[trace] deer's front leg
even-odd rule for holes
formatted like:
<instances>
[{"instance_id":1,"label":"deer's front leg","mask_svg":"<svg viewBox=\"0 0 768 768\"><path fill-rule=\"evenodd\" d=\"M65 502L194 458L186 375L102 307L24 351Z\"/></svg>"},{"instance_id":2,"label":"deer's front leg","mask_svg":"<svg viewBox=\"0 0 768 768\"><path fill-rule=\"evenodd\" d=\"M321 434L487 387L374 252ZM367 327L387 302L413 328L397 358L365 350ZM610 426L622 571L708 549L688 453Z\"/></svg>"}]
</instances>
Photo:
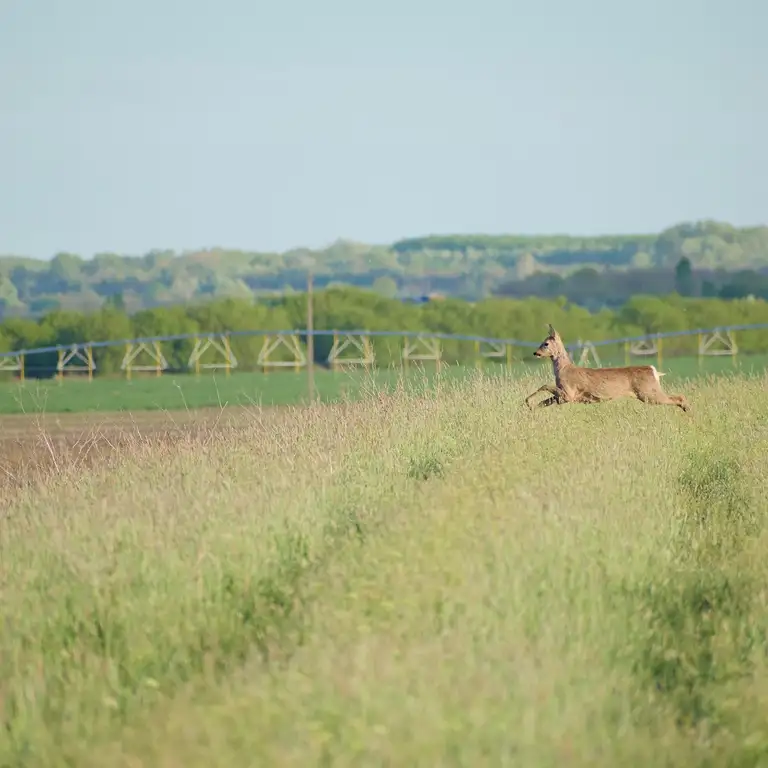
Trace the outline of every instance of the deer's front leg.
<instances>
[{"instance_id":1,"label":"deer's front leg","mask_svg":"<svg viewBox=\"0 0 768 768\"><path fill-rule=\"evenodd\" d=\"M535 407L544 407L560 402L560 392L554 385L543 385L528 396L525 400L525 404L531 409ZM531 405L531 399L541 392L546 392L554 396L536 405Z\"/></svg>"}]
</instances>

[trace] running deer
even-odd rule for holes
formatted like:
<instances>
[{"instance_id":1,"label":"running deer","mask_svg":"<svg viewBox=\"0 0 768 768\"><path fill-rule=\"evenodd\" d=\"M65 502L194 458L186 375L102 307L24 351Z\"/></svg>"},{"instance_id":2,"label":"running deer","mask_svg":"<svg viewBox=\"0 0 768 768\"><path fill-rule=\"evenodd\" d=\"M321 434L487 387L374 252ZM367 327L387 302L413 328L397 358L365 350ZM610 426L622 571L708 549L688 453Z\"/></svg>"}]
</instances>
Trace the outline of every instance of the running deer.
<instances>
[{"instance_id":1,"label":"running deer","mask_svg":"<svg viewBox=\"0 0 768 768\"><path fill-rule=\"evenodd\" d=\"M572 362L558 333L550 323L548 336L536 350L534 356L540 358L551 358L555 379L555 385L544 385L527 397L525 403L531 408L570 403L597 403L624 397L634 397L646 404L660 404L677 406L685 412L689 411L689 405L683 395L668 395L662 391L660 379L664 374L658 372L653 365L590 369L578 366ZM532 397L545 391L552 396L532 406Z\"/></svg>"}]
</instances>

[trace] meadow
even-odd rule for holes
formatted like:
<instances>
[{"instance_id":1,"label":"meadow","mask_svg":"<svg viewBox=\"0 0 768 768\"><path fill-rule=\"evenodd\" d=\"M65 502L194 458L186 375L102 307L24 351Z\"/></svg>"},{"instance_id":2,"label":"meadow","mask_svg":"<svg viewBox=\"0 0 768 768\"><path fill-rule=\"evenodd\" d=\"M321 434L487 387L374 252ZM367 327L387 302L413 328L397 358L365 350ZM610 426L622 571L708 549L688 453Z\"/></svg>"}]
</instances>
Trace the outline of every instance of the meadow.
<instances>
[{"instance_id":1,"label":"meadow","mask_svg":"<svg viewBox=\"0 0 768 768\"><path fill-rule=\"evenodd\" d=\"M234 372L228 377L222 371L197 375L186 373L166 373L159 377L152 374L136 376L131 380L116 376L96 377L90 382L80 374L67 376L62 382L56 379L29 379L21 385L18 381L0 382L0 414L17 414L181 410L210 407L260 405L266 406L299 404L307 398L307 372ZM417 381L434 380L436 373L434 364L426 363L403 372L399 367L377 368L367 372L361 369L334 371L319 367L315 372L315 396L320 402L331 403L358 399L372 390L392 392L404 376ZM758 373L768 369L768 355L743 355L734 361L729 357L710 357L700 361L694 357L670 358L664 360L661 368L669 374L665 383L687 378L737 372L748 374ZM551 366L530 358L517 360L508 372L517 378L535 374L545 379L551 375ZM463 380L474 375L476 366L442 365L441 376L444 380ZM483 369L490 373L504 370L503 363L486 362ZM623 357L601 358L601 365L624 365ZM632 364L656 363L656 357L641 358L632 358Z\"/></svg>"},{"instance_id":2,"label":"meadow","mask_svg":"<svg viewBox=\"0 0 768 768\"><path fill-rule=\"evenodd\" d=\"M151 435L132 430L100 440L85 465L80 448L47 446L51 460L12 478L0 474L1 766L118 766L353 765L465 766L768 765L768 557L768 393L766 376L703 377L666 387L689 396L693 414L628 401L527 411L520 402L542 377L471 374L459 379L408 380L388 392L367 391L355 402L274 409L234 408L236 416Z\"/></svg>"}]
</instances>

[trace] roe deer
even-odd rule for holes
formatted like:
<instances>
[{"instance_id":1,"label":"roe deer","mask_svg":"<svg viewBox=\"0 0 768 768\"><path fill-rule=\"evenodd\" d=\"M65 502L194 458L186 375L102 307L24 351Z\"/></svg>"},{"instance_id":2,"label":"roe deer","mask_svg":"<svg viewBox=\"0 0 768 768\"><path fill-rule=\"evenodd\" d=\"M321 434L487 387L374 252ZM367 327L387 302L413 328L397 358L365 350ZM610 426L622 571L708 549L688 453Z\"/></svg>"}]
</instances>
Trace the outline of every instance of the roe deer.
<instances>
[{"instance_id":1,"label":"roe deer","mask_svg":"<svg viewBox=\"0 0 768 768\"><path fill-rule=\"evenodd\" d=\"M686 413L690 408L684 396L665 394L661 387L660 378L663 374L658 372L653 365L590 369L575 365L571 360L558 333L550 323L548 336L534 352L535 357L552 359L556 386L544 385L527 397L525 403L530 408L569 403L597 403L624 397L635 397L643 403L673 405L679 407ZM552 396L532 406L531 399L540 392L547 392Z\"/></svg>"}]
</instances>

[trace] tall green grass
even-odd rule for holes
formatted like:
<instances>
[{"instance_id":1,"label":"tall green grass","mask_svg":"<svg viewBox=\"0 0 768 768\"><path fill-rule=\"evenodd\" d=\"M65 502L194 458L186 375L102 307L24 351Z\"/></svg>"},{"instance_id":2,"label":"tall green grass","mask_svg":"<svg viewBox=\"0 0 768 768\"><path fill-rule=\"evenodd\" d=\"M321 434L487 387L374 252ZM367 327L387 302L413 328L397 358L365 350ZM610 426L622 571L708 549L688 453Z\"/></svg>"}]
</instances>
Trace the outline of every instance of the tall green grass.
<instances>
[{"instance_id":1,"label":"tall green grass","mask_svg":"<svg viewBox=\"0 0 768 768\"><path fill-rule=\"evenodd\" d=\"M29 380L23 384L6 381L0 383L0 414L42 413L179 410L227 405L295 405L307 400L307 372L279 371L268 374L258 372L204 373L200 377L190 374L167 373L159 377L147 375L129 381L119 378L95 378L91 383L81 376L58 380ZM360 398L373 386L380 390L393 391L402 377L416 381L433 380L436 372L433 363L403 371L396 367L376 369L369 372L354 368L336 372L321 368L315 371L315 396L319 401L328 403ZM759 374L768 369L768 356L754 355L737 358L711 357L700 362L695 358L664 358L661 368L668 374L667 382L710 375ZM551 376L551 365L533 359L529 350L523 359L517 359L507 373L516 378L534 374L547 378ZM474 375L475 366L454 365L442 367L441 379L463 380ZM506 370L502 363L485 361L485 370L491 375ZM624 365L623 357L609 358L602 349L601 365ZM632 364L659 363L655 357L634 357Z\"/></svg>"},{"instance_id":2,"label":"tall green grass","mask_svg":"<svg viewBox=\"0 0 768 768\"><path fill-rule=\"evenodd\" d=\"M278 418L252 414L241 427L191 433L176 443L136 442L123 456L82 476L64 466L30 486L4 511L0 529L1 766L457 765L761 765L768 761L767 595L768 399L764 378L705 379L686 388L694 413L629 401L528 411L520 403L536 382L478 377L366 397L356 404L288 410Z\"/></svg>"}]
</instances>

